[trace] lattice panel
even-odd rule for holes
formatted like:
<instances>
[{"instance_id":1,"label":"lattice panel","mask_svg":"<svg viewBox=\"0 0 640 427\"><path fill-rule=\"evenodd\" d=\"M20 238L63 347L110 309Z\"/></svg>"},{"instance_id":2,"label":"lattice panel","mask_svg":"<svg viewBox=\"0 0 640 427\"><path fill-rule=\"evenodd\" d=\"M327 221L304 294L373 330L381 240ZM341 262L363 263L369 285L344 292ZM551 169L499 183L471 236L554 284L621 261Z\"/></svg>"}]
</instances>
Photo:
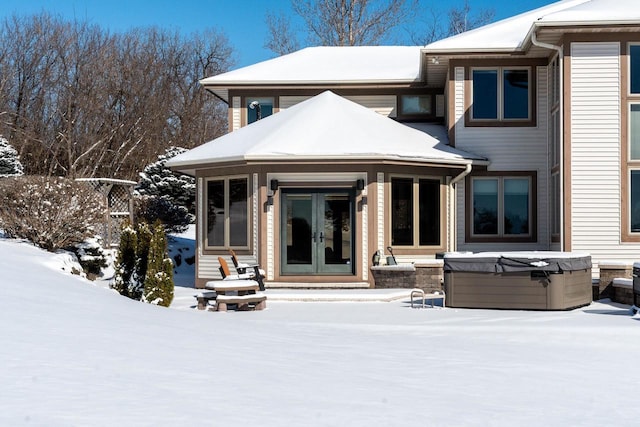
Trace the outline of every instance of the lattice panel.
<instances>
[{"instance_id":1,"label":"lattice panel","mask_svg":"<svg viewBox=\"0 0 640 427\"><path fill-rule=\"evenodd\" d=\"M131 196L128 190L123 186L118 185L114 185L109 193L108 197L109 209L112 212L129 212L129 201Z\"/></svg>"}]
</instances>

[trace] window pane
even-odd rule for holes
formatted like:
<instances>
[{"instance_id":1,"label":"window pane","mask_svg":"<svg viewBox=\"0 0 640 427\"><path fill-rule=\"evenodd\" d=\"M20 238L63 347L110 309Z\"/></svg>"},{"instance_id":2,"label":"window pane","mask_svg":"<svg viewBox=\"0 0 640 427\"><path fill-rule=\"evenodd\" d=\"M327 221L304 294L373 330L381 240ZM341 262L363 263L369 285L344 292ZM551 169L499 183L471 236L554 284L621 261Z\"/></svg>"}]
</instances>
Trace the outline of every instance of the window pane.
<instances>
[{"instance_id":1,"label":"window pane","mask_svg":"<svg viewBox=\"0 0 640 427\"><path fill-rule=\"evenodd\" d=\"M401 95L401 108L402 114L408 115L411 114L417 114L428 115L432 113L432 100L431 95Z\"/></svg>"},{"instance_id":2,"label":"window pane","mask_svg":"<svg viewBox=\"0 0 640 427\"><path fill-rule=\"evenodd\" d=\"M224 181L208 181L207 186L207 246L224 246Z\"/></svg>"},{"instance_id":3,"label":"window pane","mask_svg":"<svg viewBox=\"0 0 640 427\"><path fill-rule=\"evenodd\" d=\"M475 179L473 183L473 234L495 235L498 231L498 179Z\"/></svg>"},{"instance_id":4,"label":"window pane","mask_svg":"<svg viewBox=\"0 0 640 427\"><path fill-rule=\"evenodd\" d=\"M472 112L474 119L498 119L498 97L497 70L473 70L473 99Z\"/></svg>"},{"instance_id":5,"label":"window pane","mask_svg":"<svg viewBox=\"0 0 640 427\"><path fill-rule=\"evenodd\" d=\"M529 179L504 179L504 234L508 235L529 234Z\"/></svg>"},{"instance_id":6,"label":"window pane","mask_svg":"<svg viewBox=\"0 0 640 427\"><path fill-rule=\"evenodd\" d=\"M505 119L529 119L529 74L528 70L503 70L503 98L504 102L503 111L503 115Z\"/></svg>"},{"instance_id":7,"label":"window pane","mask_svg":"<svg viewBox=\"0 0 640 427\"><path fill-rule=\"evenodd\" d=\"M630 223L632 232L640 232L640 170L631 170L631 214Z\"/></svg>"},{"instance_id":8,"label":"window pane","mask_svg":"<svg viewBox=\"0 0 640 427\"><path fill-rule=\"evenodd\" d=\"M250 124L256 121L260 118L264 118L273 114L273 106L274 102L273 98L246 98L247 118L247 123Z\"/></svg>"},{"instance_id":9,"label":"window pane","mask_svg":"<svg viewBox=\"0 0 640 427\"><path fill-rule=\"evenodd\" d=\"M413 179L410 178L406 179L392 179L392 188L391 192L392 200L392 245L413 245Z\"/></svg>"},{"instance_id":10,"label":"window pane","mask_svg":"<svg viewBox=\"0 0 640 427\"><path fill-rule=\"evenodd\" d=\"M248 246L248 237L247 228L248 226L247 179L231 179L229 182L229 206L230 246Z\"/></svg>"},{"instance_id":11,"label":"window pane","mask_svg":"<svg viewBox=\"0 0 640 427\"><path fill-rule=\"evenodd\" d=\"M640 93L640 45L631 45L629 51L630 49L630 89L631 93L636 94Z\"/></svg>"},{"instance_id":12,"label":"window pane","mask_svg":"<svg viewBox=\"0 0 640 427\"><path fill-rule=\"evenodd\" d=\"M440 245L440 182L436 180L419 180L419 245Z\"/></svg>"},{"instance_id":13,"label":"window pane","mask_svg":"<svg viewBox=\"0 0 640 427\"><path fill-rule=\"evenodd\" d=\"M631 104L630 108L629 123L630 123L629 128L630 160L640 160L640 104Z\"/></svg>"}]
</instances>

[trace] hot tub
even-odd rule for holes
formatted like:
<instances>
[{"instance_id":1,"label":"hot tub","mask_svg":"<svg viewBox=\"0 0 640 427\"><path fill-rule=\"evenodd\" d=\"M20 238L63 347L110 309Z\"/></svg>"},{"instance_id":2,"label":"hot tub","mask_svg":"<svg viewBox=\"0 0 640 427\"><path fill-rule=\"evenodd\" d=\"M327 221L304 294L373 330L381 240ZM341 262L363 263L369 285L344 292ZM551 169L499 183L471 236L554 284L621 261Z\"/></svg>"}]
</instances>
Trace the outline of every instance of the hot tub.
<instances>
[{"instance_id":1,"label":"hot tub","mask_svg":"<svg viewBox=\"0 0 640 427\"><path fill-rule=\"evenodd\" d=\"M469 308L519 309L546 310L566 310L590 304L592 299L591 257L588 253L570 252L537 252L519 252L447 253L444 257L444 280L448 306L454 307Z\"/></svg>"}]
</instances>

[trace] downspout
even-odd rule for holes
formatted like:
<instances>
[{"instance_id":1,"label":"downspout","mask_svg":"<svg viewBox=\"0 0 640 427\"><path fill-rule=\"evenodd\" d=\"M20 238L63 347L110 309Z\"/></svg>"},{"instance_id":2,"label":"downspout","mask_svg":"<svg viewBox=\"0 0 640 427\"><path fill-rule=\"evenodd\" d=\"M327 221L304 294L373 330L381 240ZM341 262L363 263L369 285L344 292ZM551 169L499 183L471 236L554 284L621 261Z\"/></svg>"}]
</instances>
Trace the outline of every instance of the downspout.
<instances>
[{"instance_id":1,"label":"downspout","mask_svg":"<svg viewBox=\"0 0 640 427\"><path fill-rule=\"evenodd\" d=\"M563 47L547 43L542 42L538 40L536 31L532 31L531 40L532 44L539 47L551 50L555 50L558 54L559 77L558 81L559 99L559 138L558 143L560 147L559 152L559 165L560 169L559 178L559 188L558 201L560 224L559 223L560 241L560 250L565 251L564 232L564 152L564 56ZM549 230L549 239L551 240L552 230ZM549 155L547 155L547 162L549 162ZM549 166L547 171L551 172Z\"/></svg>"},{"instance_id":2,"label":"downspout","mask_svg":"<svg viewBox=\"0 0 640 427\"><path fill-rule=\"evenodd\" d=\"M451 229L448 248L450 250L457 249L457 216L456 201L455 184L463 179L472 172L472 163L467 163L463 171L452 179L449 183L451 196L450 197L449 207L451 214L451 218L450 225Z\"/></svg>"}]
</instances>

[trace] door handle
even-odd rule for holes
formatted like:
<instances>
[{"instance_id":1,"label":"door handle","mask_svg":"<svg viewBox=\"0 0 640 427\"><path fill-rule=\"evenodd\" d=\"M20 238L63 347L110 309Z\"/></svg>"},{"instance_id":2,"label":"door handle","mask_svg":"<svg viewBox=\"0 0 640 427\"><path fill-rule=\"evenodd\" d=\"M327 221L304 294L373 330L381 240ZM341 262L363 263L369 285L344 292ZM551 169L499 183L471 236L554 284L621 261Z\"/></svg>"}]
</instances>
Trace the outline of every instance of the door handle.
<instances>
[{"instance_id":1,"label":"door handle","mask_svg":"<svg viewBox=\"0 0 640 427\"><path fill-rule=\"evenodd\" d=\"M323 242L324 236L323 232L321 232L320 235L320 240L321 244Z\"/></svg>"},{"instance_id":2,"label":"door handle","mask_svg":"<svg viewBox=\"0 0 640 427\"><path fill-rule=\"evenodd\" d=\"M313 242L316 243L316 232L313 232L312 235Z\"/></svg>"}]
</instances>

